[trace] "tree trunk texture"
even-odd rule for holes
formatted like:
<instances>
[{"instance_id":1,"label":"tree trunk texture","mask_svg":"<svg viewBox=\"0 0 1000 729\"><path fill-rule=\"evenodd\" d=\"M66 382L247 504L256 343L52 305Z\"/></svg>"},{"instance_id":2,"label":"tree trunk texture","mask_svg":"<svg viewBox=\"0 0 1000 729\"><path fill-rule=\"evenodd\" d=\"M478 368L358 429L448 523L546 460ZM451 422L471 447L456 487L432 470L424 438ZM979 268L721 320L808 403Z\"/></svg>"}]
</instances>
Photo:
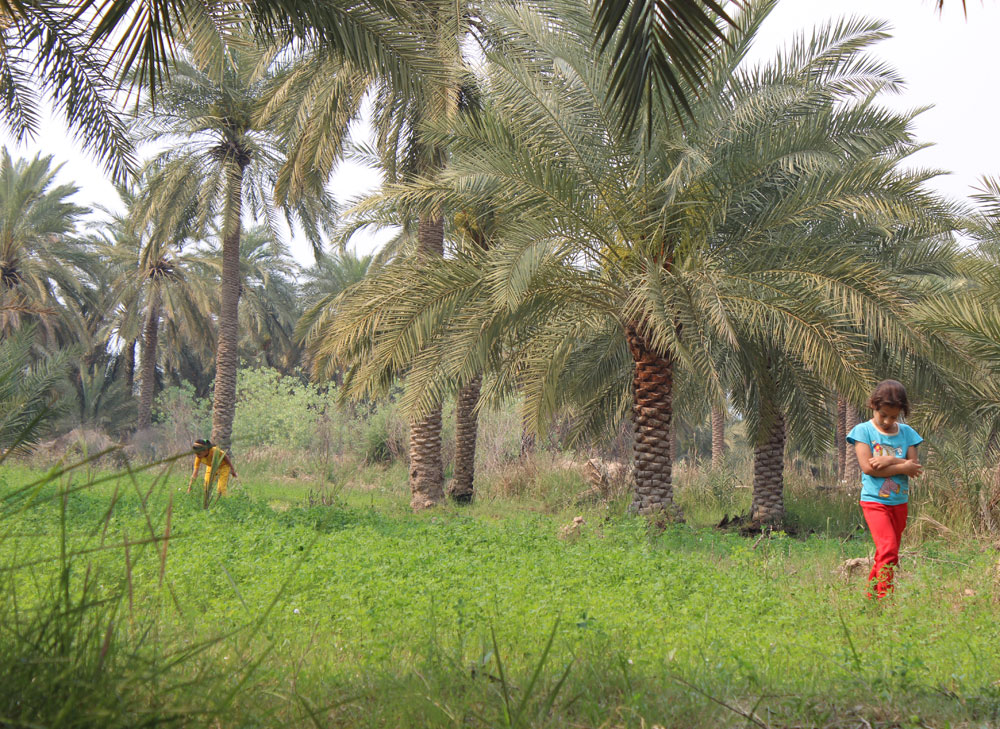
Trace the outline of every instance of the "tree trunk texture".
<instances>
[{"instance_id":1,"label":"tree trunk texture","mask_svg":"<svg viewBox=\"0 0 1000 729\"><path fill-rule=\"evenodd\" d=\"M528 418L526 412L522 412L521 419L522 420L520 449L519 456L522 461L534 455L537 448L536 438L535 433L528 427Z\"/></svg>"},{"instance_id":2,"label":"tree trunk texture","mask_svg":"<svg viewBox=\"0 0 1000 729\"><path fill-rule=\"evenodd\" d=\"M845 469L844 478L845 482L851 486L860 486L861 472L854 446L847 444L845 439ZM861 422L859 414L851 405L847 404L846 409L845 438L847 433L854 427Z\"/></svg>"},{"instance_id":3,"label":"tree trunk texture","mask_svg":"<svg viewBox=\"0 0 1000 729\"><path fill-rule=\"evenodd\" d=\"M785 442L785 422L783 414L779 412L776 417L764 442L754 447L754 474L751 518L754 523L763 524L780 524L784 516L783 497L783 477Z\"/></svg>"},{"instance_id":4,"label":"tree trunk texture","mask_svg":"<svg viewBox=\"0 0 1000 729\"><path fill-rule=\"evenodd\" d=\"M757 524L780 524L785 517L785 416L779 412L765 441L753 449L753 503L750 509L750 520Z\"/></svg>"},{"instance_id":5,"label":"tree trunk texture","mask_svg":"<svg viewBox=\"0 0 1000 729\"><path fill-rule=\"evenodd\" d=\"M150 301L144 328L141 370L140 395L137 429L141 431L151 427L151 413L155 387L155 376L158 340L159 308L159 296L155 291Z\"/></svg>"},{"instance_id":6,"label":"tree trunk texture","mask_svg":"<svg viewBox=\"0 0 1000 729\"><path fill-rule=\"evenodd\" d=\"M679 429L676 424L673 424L671 418L670 443L670 459L672 467L678 463L679 439L678 431Z\"/></svg>"},{"instance_id":7,"label":"tree trunk texture","mask_svg":"<svg viewBox=\"0 0 1000 729\"><path fill-rule=\"evenodd\" d=\"M132 340L127 345L125 351L125 379L126 389L130 397L132 396L134 389L135 363L135 359L136 341Z\"/></svg>"},{"instance_id":8,"label":"tree trunk texture","mask_svg":"<svg viewBox=\"0 0 1000 729\"><path fill-rule=\"evenodd\" d=\"M844 482L846 474L846 460L849 455L848 451L849 445L846 441L847 427L846 429L847 411L847 402L842 398L838 398L837 403L837 409L835 433L837 460L837 478L838 482Z\"/></svg>"},{"instance_id":9,"label":"tree trunk texture","mask_svg":"<svg viewBox=\"0 0 1000 729\"><path fill-rule=\"evenodd\" d=\"M444 500L442 459L441 450L441 405L437 406L425 417L410 424L409 446L410 460L409 482L411 490L411 507L416 511L432 507ZM418 254L430 257L443 257L444 236L443 231L443 217L439 214L422 216L418 224Z\"/></svg>"},{"instance_id":10,"label":"tree trunk texture","mask_svg":"<svg viewBox=\"0 0 1000 729\"><path fill-rule=\"evenodd\" d=\"M432 507L444 500L442 459L441 452L441 410L439 406L427 416L410 424L409 447L409 478L411 490L411 506L415 512Z\"/></svg>"},{"instance_id":11,"label":"tree trunk texture","mask_svg":"<svg viewBox=\"0 0 1000 729\"><path fill-rule=\"evenodd\" d=\"M633 458L635 485L632 508L641 514L657 510L676 511L673 503L671 446L673 361L653 351L645 337L641 335L635 325L627 325L626 335L635 366L633 382L633 419L634 423Z\"/></svg>"},{"instance_id":12,"label":"tree trunk texture","mask_svg":"<svg viewBox=\"0 0 1000 729\"><path fill-rule=\"evenodd\" d=\"M472 502L474 494L475 457L477 441L478 421L478 414L475 409L479 399L482 377L478 376L458 391L456 410L456 435L454 479L449 488L449 495L456 503L467 504Z\"/></svg>"},{"instance_id":13,"label":"tree trunk texture","mask_svg":"<svg viewBox=\"0 0 1000 729\"><path fill-rule=\"evenodd\" d=\"M227 162L227 195L223 236L221 293L216 360L216 375L213 402L212 429L211 439L225 451L231 452L231 437L236 404L236 387L238 364L238 341L239 337L238 310L241 290L240 251L241 230L243 166L234 159Z\"/></svg>"},{"instance_id":14,"label":"tree trunk texture","mask_svg":"<svg viewBox=\"0 0 1000 729\"><path fill-rule=\"evenodd\" d=\"M712 469L719 469L723 466L725 455L725 411L721 408L713 407L711 413L712 439Z\"/></svg>"}]
</instances>

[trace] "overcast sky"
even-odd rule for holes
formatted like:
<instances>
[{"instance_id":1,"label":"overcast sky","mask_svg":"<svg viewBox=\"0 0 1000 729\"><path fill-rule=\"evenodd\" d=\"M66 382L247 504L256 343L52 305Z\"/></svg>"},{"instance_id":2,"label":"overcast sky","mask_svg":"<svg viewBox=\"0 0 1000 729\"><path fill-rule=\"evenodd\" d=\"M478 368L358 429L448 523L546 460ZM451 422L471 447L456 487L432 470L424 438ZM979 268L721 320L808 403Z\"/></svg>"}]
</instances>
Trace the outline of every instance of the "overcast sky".
<instances>
[{"instance_id":1,"label":"overcast sky","mask_svg":"<svg viewBox=\"0 0 1000 729\"><path fill-rule=\"evenodd\" d=\"M966 197L982 175L1000 175L1000 144L997 133L1000 110L997 76L1000 71L1000 3L995 0L968 0L968 19L963 14L960 0L946 0L944 13L938 15L931 0L783 0L763 25L752 57L769 58L794 34L831 18L858 15L884 19L891 22L893 37L877 45L873 51L894 65L907 82L905 93L884 100L895 109L934 105L915 121L918 138L934 145L912 157L915 165L950 171L932 183L942 192L953 197ZM65 163L59 181L74 182L81 188L76 198L79 204L117 206L117 196L100 167L94 164L57 118L45 121L38 139L16 149L15 154L23 156L41 152ZM331 183L334 193L342 202L371 190L378 184L378 174L352 163L343 163ZM306 240L292 239L292 252L301 263L311 263L311 250ZM380 243L376 237L355 237L359 252L366 252Z\"/></svg>"}]
</instances>

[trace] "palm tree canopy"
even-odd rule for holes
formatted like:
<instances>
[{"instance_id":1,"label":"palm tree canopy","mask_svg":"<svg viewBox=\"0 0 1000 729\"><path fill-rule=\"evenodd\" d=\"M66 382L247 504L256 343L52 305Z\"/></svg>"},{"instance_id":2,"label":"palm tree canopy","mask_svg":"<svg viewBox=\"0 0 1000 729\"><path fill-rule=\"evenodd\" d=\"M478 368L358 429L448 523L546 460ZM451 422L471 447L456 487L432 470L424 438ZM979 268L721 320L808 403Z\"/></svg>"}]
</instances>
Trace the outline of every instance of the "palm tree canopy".
<instances>
[{"instance_id":1,"label":"palm tree canopy","mask_svg":"<svg viewBox=\"0 0 1000 729\"><path fill-rule=\"evenodd\" d=\"M726 41L722 25L734 22L723 6L714 0L595 0L593 10L597 40L604 51L613 46L614 63L610 87L612 98L623 107L623 124L631 126L644 111L648 125L655 107L691 113L691 100L704 86L719 45Z\"/></svg>"},{"instance_id":2,"label":"palm tree canopy","mask_svg":"<svg viewBox=\"0 0 1000 729\"><path fill-rule=\"evenodd\" d=\"M463 248L439 266L400 261L337 302L345 313L315 343L316 356L348 357L356 366L344 385L358 394L387 387L397 372L407 371L406 406L422 411L483 367L494 373L483 389L488 398L505 397L522 387L535 424L575 400L594 422L618 419L628 410L630 357L622 330L635 325L656 349L723 392L727 378L713 362L708 342L723 342L760 364L773 348L795 366L791 383L816 372L844 391L862 393L874 375L862 341L873 336L895 350L914 345L912 333L903 326L903 280L851 242L871 234L929 237L948 229L954 211L922 189L928 173L902 173L896 163L920 146L912 138L912 115L889 112L875 104L875 93L899 88L899 74L864 51L886 35L884 24L860 19L831 24L798 41L775 62L749 71L739 64L772 3L751 4L714 60L709 90L691 106L696 123L687 130L654 118L652 128L627 130L608 81L608 59L595 56L587 17L575 4L556 2L540 13L521 5L498 14L507 34L504 52L490 54L482 110L437 131L452 155L441 177L391 188L363 208L436 206L447 211L495 209L505 218L498 247L486 253ZM828 238L832 220L855 219L857 230ZM820 396L823 386L802 391Z\"/></svg>"},{"instance_id":3,"label":"palm tree canopy","mask_svg":"<svg viewBox=\"0 0 1000 729\"><path fill-rule=\"evenodd\" d=\"M233 48L220 78L190 54L174 63L169 83L161 89L155 107L148 96L133 123L136 135L168 146L149 163L148 187L156 193L148 197L140 213L142 224L157 226L159 238L190 224L205 232L221 213L226 197L226 162L233 161L244 169L243 206L254 219L265 222L273 239L280 239L277 215L282 212L290 226L299 221L318 254L336 215L336 203L324 184L335 157L325 153L326 169L316 157L310 157L310 173L301 173L301 164L294 169L285 135L289 114L275 110L274 86L286 87L288 66L278 49L256 47L245 37L242 45ZM289 177L295 177L294 196L289 193ZM303 102L294 97L290 103L298 110ZM347 127L342 115L338 115L342 129Z\"/></svg>"},{"instance_id":4,"label":"palm tree canopy","mask_svg":"<svg viewBox=\"0 0 1000 729\"><path fill-rule=\"evenodd\" d=\"M53 166L51 156L36 155L32 160L14 159L5 148L0 161L0 331L8 333L25 317L41 317L45 331L50 331L65 312L63 303L76 297L82 280L77 265L82 263L81 250L69 240L87 209L69 200L77 191L76 186L54 182L61 166Z\"/></svg>"}]
</instances>

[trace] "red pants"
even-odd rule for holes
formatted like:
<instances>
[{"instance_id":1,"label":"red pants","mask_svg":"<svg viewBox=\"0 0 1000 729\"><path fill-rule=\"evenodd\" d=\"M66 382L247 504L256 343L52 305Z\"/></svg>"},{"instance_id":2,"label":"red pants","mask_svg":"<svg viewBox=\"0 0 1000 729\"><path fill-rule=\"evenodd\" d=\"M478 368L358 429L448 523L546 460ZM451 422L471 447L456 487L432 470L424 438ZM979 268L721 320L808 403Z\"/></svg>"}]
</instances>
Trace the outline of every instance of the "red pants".
<instances>
[{"instance_id":1,"label":"red pants","mask_svg":"<svg viewBox=\"0 0 1000 729\"><path fill-rule=\"evenodd\" d=\"M872 535L876 550L874 564L869 576L869 584L876 579L876 597L882 598L893 589L893 568L898 562L901 537L906 525L908 509L906 503L895 505L887 505L876 502L862 501L861 505L865 519ZM870 591L868 596L872 597Z\"/></svg>"}]
</instances>

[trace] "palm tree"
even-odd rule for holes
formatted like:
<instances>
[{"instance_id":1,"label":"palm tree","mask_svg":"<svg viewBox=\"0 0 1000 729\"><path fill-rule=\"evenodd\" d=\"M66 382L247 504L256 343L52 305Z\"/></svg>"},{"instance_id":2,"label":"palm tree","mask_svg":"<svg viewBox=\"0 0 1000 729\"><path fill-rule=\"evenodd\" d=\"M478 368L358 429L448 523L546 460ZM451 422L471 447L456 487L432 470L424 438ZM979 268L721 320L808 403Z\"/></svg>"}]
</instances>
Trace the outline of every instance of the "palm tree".
<instances>
[{"instance_id":1,"label":"palm tree","mask_svg":"<svg viewBox=\"0 0 1000 729\"><path fill-rule=\"evenodd\" d=\"M0 339L0 464L11 451L28 448L35 442L58 411L54 387L64 376L70 353L63 352L47 356L40 361L35 361L32 351L35 335L30 326Z\"/></svg>"},{"instance_id":2,"label":"palm tree","mask_svg":"<svg viewBox=\"0 0 1000 729\"><path fill-rule=\"evenodd\" d=\"M236 379L239 345L239 306L242 283L240 256L244 210L270 225L273 237L279 237L273 225L279 209L289 218L305 221L304 230L319 232L317 222L333 215L333 201L317 176L301 197L280 202L273 195L282 166L287 161L286 148L261 105L268 86L281 68L275 62L279 55L277 49L264 49L244 43L231 48L221 69L197 61L193 54L173 64L169 83L160 90L155 109L148 99L135 122L141 136L169 146L151 162L150 187L152 194L141 221L169 229L184 212L188 201L196 201L199 207L195 220L202 229L217 216L221 217L222 261L218 320L212 440L229 449L236 402Z\"/></svg>"},{"instance_id":3,"label":"palm tree","mask_svg":"<svg viewBox=\"0 0 1000 729\"><path fill-rule=\"evenodd\" d=\"M461 44L470 36L479 36L483 26L480 11L473 3L444 0L426 0L409 5L408 31L425 58L432 61L436 71L424 77L419 85L404 89L384 77L375 90L375 128L377 136L375 154L387 183L403 183L436 176L446 165L447 149L439 138L425 133L431 124L444 128L460 111L474 105L475 95ZM443 466L441 452L441 407L439 402L410 422L409 445L411 504L415 510L431 507L444 499ZM399 216L403 229L403 242L413 254L434 260L444 255L446 220L437 205L414 206ZM459 400L467 406L470 401L468 396ZM470 442L465 428L463 442ZM463 466L461 474L471 473Z\"/></svg>"},{"instance_id":4,"label":"palm tree","mask_svg":"<svg viewBox=\"0 0 1000 729\"><path fill-rule=\"evenodd\" d=\"M946 294L927 298L919 304L913 316L915 325L928 332L945 338L966 355L969 369L956 385L962 400L958 407L937 407L945 420L961 419L955 425L965 431L972 422L978 440L989 445L989 456L994 458L994 482L1000 485L1000 461L996 444L1000 438L1000 343L1000 317L997 313L1000 302L1000 192L1000 179L985 176L973 197L976 208L966 219L965 226L974 241L961 276L956 276L951 288Z\"/></svg>"},{"instance_id":5,"label":"palm tree","mask_svg":"<svg viewBox=\"0 0 1000 729\"><path fill-rule=\"evenodd\" d=\"M171 340L177 342L176 330L194 331L209 330L212 307L209 282L205 275L203 258L198 255L184 252L185 243L190 244L191 223L183 218L176 228L168 231L157 225L140 225L137 220L145 204L142 195L149 193L119 186L118 192L126 208L126 213L109 213L109 218L98 230L91 244L98 256L111 271L113 279L110 283L112 313L109 322L115 336L127 344L141 340L140 388L137 427L141 431L150 427L157 377L157 364L161 355L159 341L164 324L175 333ZM193 214L193 207L188 205L188 214Z\"/></svg>"},{"instance_id":6,"label":"palm tree","mask_svg":"<svg viewBox=\"0 0 1000 729\"><path fill-rule=\"evenodd\" d=\"M830 374L841 389L859 394L872 376L847 321L886 329L883 306L894 304L885 294L895 282L874 265L859 265L849 247L822 239L823 221L850 215L872 220L915 218L911 208L920 202L919 180L896 174L894 159L877 157L882 149L910 150L908 118L881 111L864 97L900 82L892 70L862 54L867 45L885 36L883 25L859 20L820 29L773 65L745 72L738 65L771 3L752 4L716 60L709 90L692 107L694 126L661 123L627 132L607 81L608 69L589 44L589 16L575 4L556 2L543 10L545 22L524 6L498 13L505 40L504 53L491 53L485 108L478 116L435 130L448 144L452 159L438 178L385 190L402 207L432 202L452 211L493 205L509 218L496 251L464 255L435 266L402 264L342 299L345 315L318 349L356 360L347 382L358 394L385 386L393 369L408 366L406 406L425 413L441 392L485 368L493 374L484 391L488 398L506 397L523 384L530 423L536 427L562 407L576 407L581 428L613 425L630 412L634 423L635 509L672 509L671 461L672 397L679 366L697 375L721 398L731 380L713 364L711 340L726 342L765 374L772 355L795 360L775 362L772 380L812 368ZM799 411L786 412L770 397L757 409L759 446L776 441L787 417L795 425Z\"/></svg>"},{"instance_id":7,"label":"palm tree","mask_svg":"<svg viewBox=\"0 0 1000 729\"><path fill-rule=\"evenodd\" d=\"M61 112L86 146L94 152L114 181L123 182L135 165L134 150L113 97L115 89L104 73L106 60L97 48L88 48L86 26L66 4L51 2L23 2L19 0L5 0L0 11L0 96L3 100L0 117L12 137L19 143L38 134L42 112L40 92L49 98L56 110Z\"/></svg>"},{"instance_id":8,"label":"palm tree","mask_svg":"<svg viewBox=\"0 0 1000 729\"><path fill-rule=\"evenodd\" d=\"M79 252L68 239L75 232L78 221L88 211L69 200L78 191L74 185L55 185L55 178L62 166L52 166L52 156L36 156L31 160L14 160L4 148L0 164L0 334L8 335L26 320L38 322L41 326L39 332L51 340L57 329L68 325L64 303L78 287L78 271L74 266L74 258Z\"/></svg>"}]
</instances>

